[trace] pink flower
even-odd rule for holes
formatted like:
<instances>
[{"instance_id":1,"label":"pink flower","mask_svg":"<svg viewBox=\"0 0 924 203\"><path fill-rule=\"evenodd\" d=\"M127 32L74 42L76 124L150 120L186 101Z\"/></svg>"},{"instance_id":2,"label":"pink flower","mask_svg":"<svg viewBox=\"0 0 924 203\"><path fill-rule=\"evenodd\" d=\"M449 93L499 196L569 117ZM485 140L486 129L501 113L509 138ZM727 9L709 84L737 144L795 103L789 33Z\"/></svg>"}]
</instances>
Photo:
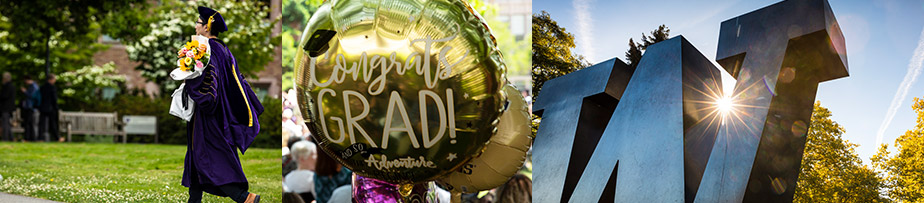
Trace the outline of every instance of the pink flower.
<instances>
[{"instance_id":1,"label":"pink flower","mask_svg":"<svg viewBox=\"0 0 924 203\"><path fill-rule=\"evenodd\" d=\"M196 55L191 51L186 51L188 52L185 52L186 57L192 58Z\"/></svg>"},{"instance_id":2,"label":"pink flower","mask_svg":"<svg viewBox=\"0 0 924 203\"><path fill-rule=\"evenodd\" d=\"M195 68L197 69L201 69L205 66L204 65L201 61L197 60L196 61Z\"/></svg>"},{"instance_id":3,"label":"pink flower","mask_svg":"<svg viewBox=\"0 0 924 203\"><path fill-rule=\"evenodd\" d=\"M188 51L185 47L178 52L178 56L182 57L182 56L186 55L186 54Z\"/></svg>"}]
</instances>

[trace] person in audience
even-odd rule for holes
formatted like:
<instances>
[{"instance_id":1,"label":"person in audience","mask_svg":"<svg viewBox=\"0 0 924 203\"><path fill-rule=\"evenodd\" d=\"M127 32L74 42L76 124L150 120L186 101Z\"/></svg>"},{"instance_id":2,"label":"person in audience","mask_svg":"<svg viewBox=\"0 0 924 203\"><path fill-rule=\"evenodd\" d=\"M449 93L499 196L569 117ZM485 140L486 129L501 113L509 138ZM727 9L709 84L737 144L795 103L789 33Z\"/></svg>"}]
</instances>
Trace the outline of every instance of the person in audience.
<instances>
[{"instance_id":1,"label":"person in audience","mask_svg":"<svg viewBox=\"0 0 924 203\"><path fill-rule=\"evenodd\" d=\"M333 190L331 197L328 201L327 203L349 203L353 202L352 199L352 186L350 185L344 185Z\"/></svg>"},{"instance_id":2,"label":"person in audience","mask_svg":"<svg viewBox=\"0 0 924 203\"><path fill-rule=\"evenodd\" d=\"M55 141L62 142L64 141L59 139L58 127L58 112L59 108L57 103L58 91L55 85L56 81L56 76L53 74L49 74L46 78L46 83L40 87L41 104L39 106L40 115L39 122L39 137L44 137L44 141Z\"/></svg>"},{"instance_id":3,"label":"person in audience","mask_svg":"<svg viewBox=\"0 0 924 203\"><path fill-rule=\"evenodd\" d=\"M512 177L503 185L497 188L496 192L497 196L496 199L498 203L512 203L531 202L532 196L531 192L532 190L532 183L530 178L525 175L518 173Z\"/></svg>"},{"instance_id":4,"label":"person in audience","mask_svg":"<svg viewBox=\"0 0 924 203\"><path fill-rule=\"evenodd\" d=\"M290 191L300 195L303 200L310 201L315 199L314 182L314 172L317 155L317 148L314 143L307 141L299 141L292 146L290 154L299 167L285 176L284 183Z\"/></svg>"},{"instance_id":5,"label":"person in audience","mask_svg":"<svg viewBox=\"0 0 924 203\"><path fill-rule=\"evenodd\" d=\"M40 91L38 85L32 80L31 76L27 75L24 78L25 88L24 86L21 90L24 96L20 102L20 116L22 120L21 125L24 130L23 138L27 141L37 141L38 137L36 133L35 124L36 120L35 116L36 110L41 101Z\"/></svg>"},{"instance_id":6,"label":"person in audience","mask_svg":"<svg viewBox=\"0 0 924 203\"><path fill-rule=\"evenodd\" d=\"M306 203L299 195L294 193L288 192L284 192L282 198L282 202L285 203Z\"/></svg>"},{"instance_id":7,"label":"person in audience","mask_svg":"<svg viewBox=\"0 0 924 203\"><path fill-rule=\"evenodd\" d=\"M12 75L8 72L4 72L2 75L2 82L0 82L0 104L0 137L5 141L14 141L11 129L12 127L11 123L12 114L15 109L15 103L16 89L12 81Z\"/></svg>"},{"instance_id":8,"label":"person in audience","mask_svg":"<svg viewBox=\"0 0 924 203\"><path fill-rule=\"evenodd\" d=\"M351 185L352 177L352 171L343 166L321 149L317 154L317 163L315 166L315 193L317 202L322 203L328 202L331 197L333 190L344 185Z\"/></svg>"}]
</instances>

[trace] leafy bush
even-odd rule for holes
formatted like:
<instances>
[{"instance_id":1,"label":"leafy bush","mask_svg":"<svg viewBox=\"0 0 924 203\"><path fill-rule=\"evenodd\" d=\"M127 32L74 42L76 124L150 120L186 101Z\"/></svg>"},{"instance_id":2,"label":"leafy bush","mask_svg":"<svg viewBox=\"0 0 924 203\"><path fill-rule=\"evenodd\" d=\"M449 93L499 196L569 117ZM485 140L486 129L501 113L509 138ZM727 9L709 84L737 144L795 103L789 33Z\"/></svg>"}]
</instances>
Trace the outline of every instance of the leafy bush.
<instances>
[{"instance_id":1,"label":"leafy bush","mask_svg":"<svg viewBox=\"0 0 924 203\"><path fill-rule=\"evenodd\" d=\"M278 149L281 147L282 131L281 121L282 119L281 115L282 109L282 100L266 96L261 102L264 108L264 112L259 117L260 124L261 126L260 133L256 138L252 146L262 148L274 148Z\"/></svg>"},{"instance_id":2,"label":"leafy bush","mask_svg":"<svg viewBox=\"0 0 924 203\"><path fill-rule=\"evenodd\" d=\"M90 106L85 110L95 112L117 112L120 116L127 115L149 115L157 117L157 123L158 143L169 144L186 145L186 122L174 116L169 114L168 110L171 101L171 97L160 97L152 99L136 91L132 92L118 95L110 102L98 102L90 103ZM269 97L265 97L261 102L265 109L259 118L261 129L259 134L251 146L259 148L277 148L281 146L281 100ZM134 135L129 135L127 141L137 143L154 143L154 136Z\"/></svg>"},{"instance_id":3,"label":"leafy bush","mask_svg":"<svg viewBox=\"0 0 924 203\"><path fill-rule=\"evenodd\" d=\"M85 109L87 106L97 102L102 99L101 94L104 88L118 88L125 80L124 76L117 74L115 64L111 62L100 66L90 65L71 71L59 74L56 84L59 90L59 99L64 102L59 102L60 106L63 110L71 111ZM37 80L40 85L44 84L44 80Z\"/></svg>"}]
</instances>

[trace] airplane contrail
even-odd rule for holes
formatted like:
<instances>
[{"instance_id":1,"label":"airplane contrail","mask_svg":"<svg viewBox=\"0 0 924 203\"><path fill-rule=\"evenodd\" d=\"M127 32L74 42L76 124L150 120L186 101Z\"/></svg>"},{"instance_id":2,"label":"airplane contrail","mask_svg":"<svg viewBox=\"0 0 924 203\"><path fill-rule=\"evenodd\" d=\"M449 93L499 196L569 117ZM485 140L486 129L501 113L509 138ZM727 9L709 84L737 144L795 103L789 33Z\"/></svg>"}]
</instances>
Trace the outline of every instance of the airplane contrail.
<instances>
[{"instance_id":1,"label":"airplane contrail","mask_svg":"<svg viewBox=\"0 0 924 203\"><path fill-rule=\"evenodd\" d=\"M922 31L920 39L912 57L910 60L906 74L891 102L886 115L877 133L877 148L882 142L883 136L893 119L897 111L902 105L903 101L905 100L910 89L922 71L922 63L924 63L924 30Z\"/></svg>"},{"instance_id":2,"label":"airplane contrail","mask_svg":"<svg viewBox=\"0 0 924 203\"><path fill-rule=\"evenodd\" d=\"M593 0L573 0L572 3L573 5L577 23L578 42L580 46L584 53L583 54L587 59L591 63L595 62L595 50L593 46L593 38L594 38L592 30L592 19L591 14L589 10L591 4Z\"/></svg>"}]
</instances>

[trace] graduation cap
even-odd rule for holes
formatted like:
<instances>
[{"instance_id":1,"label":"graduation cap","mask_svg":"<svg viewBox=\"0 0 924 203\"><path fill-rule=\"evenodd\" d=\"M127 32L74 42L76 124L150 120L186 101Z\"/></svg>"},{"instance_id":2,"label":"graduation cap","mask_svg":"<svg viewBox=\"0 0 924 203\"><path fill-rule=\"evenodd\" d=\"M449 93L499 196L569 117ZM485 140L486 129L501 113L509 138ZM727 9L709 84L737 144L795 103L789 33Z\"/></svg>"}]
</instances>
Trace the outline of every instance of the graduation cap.
<instances>
[{"instance_id":1,"label":"graduation cap","mask_svg":"<svg viewBox=\"0 0 924 203\"><path fill-rule=\"evenodd\" d=\"M223 18L219 12L213 9L207 7L199 6L198 9L199 14L199 18L203 20L206 24L207 30L212 31L213 30L219 32L223 32L228 30L227 26L225 23Z\"/></svg>"}]
</instances>

